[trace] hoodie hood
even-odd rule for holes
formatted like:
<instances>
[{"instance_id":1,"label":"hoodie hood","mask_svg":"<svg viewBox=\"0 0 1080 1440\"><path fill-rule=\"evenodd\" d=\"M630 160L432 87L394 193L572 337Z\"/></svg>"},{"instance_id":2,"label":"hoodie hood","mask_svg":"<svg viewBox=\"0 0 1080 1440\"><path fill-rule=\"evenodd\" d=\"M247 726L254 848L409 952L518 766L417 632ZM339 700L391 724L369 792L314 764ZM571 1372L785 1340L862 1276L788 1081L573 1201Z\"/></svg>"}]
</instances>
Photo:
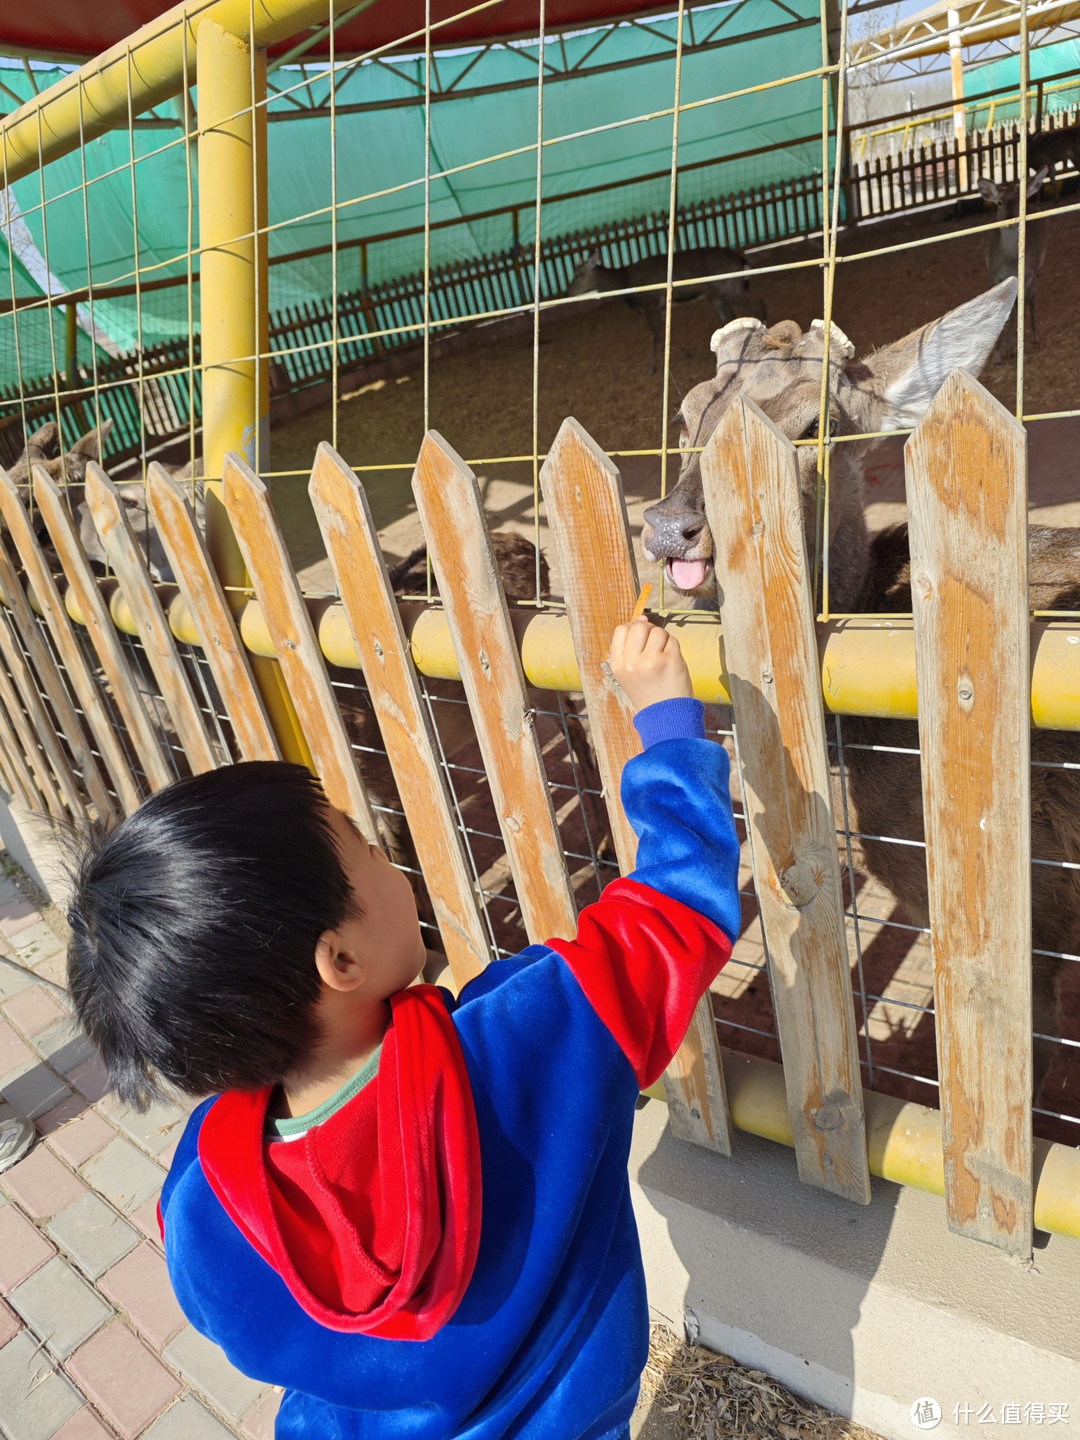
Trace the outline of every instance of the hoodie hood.
<instances>
[{"instance_id":1,"label":"hoodie hood","mask_svg":"<svg viewBox=\"0 0 1080 1440\"><path fill-rule=\"evenodd\" d=\"M278 1272L301 1307L324 1327L392 1339L428 1340L452 1317L473 1275L481 1230L481 1164L475 1109L460 1042L439 988L420 984L391 997L391 1023L384 1037L377 1075L333 1115L295 1140L265 1141L264 1127L272 1090L224 1093L209 1109L199 1135L199 1157L208 1182L227 1213L259 1255Z\"/></svg>"}]
</instances>

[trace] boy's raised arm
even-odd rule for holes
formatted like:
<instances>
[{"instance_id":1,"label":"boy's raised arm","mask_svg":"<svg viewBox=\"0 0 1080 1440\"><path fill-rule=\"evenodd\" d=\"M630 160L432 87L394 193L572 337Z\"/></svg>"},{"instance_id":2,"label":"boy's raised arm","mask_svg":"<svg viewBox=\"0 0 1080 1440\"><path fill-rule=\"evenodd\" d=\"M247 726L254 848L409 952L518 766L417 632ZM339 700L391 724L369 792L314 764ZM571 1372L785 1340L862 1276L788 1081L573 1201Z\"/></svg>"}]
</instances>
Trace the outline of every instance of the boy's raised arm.
<instances>
[{"instance_id":1,"label":"boy's raised arm","mask_svg":"<svg viewBox=\"0 0 1080 1440\"><path fill-rule=\"evenodd\" d=\"M624 767L621 798L639 840L637 863L632 875L608 885L600 901L582 912L575 940L549 942L565 959L585 993L627 1057L641 1086L651 1084L668 1064L685 1033L698 1000L727 959L740 924L738 885L739 846L730 805L728 756L721 746L704 738L704 706L693 698L689 674L676 638L641 617L615 630L610 657L611 670L638 711L635 722L646 749Z\"/></svg>"}]
</instances>

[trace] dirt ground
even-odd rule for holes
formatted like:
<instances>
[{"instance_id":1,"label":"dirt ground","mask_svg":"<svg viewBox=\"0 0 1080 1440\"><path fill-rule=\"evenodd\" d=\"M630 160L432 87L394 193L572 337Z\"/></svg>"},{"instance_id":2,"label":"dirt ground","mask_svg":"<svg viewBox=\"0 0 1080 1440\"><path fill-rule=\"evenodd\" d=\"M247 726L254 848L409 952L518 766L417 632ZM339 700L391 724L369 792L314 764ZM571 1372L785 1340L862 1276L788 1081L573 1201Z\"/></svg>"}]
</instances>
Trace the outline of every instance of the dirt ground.
<instances>
[{"instance_id":1,"label":"dirt ground","mask_svg":"<svg viewBox=\"0 0 1080 1440\"><path fill-rule=\"evenodd\" d=\"M565 416L573 415L621 467L634 537L639 534L642 510L660 495L658 457L619 453L658 448L683 392L710 374L709 336L718 322L706 303L679 306L673 316L670 393L664 401L660 376L649 374L649 337L644 319L616 300L579 314L558 311L543 316L539 350L538 451L545 454ZM841 235L833 316L863 356L988 288L983 236L966 233L985 216L956 217L951 211L875 224ZM533 463L532 454L533 348L530 337L493 340L470 354L444 359L431 368L427 421L475 466L491 526L534 534ZM856 877L860 945L850 933L864 1074L876 1089L937 1106L932 973L929 946L880 886ZM337 416L336 447L362 476L389 560L406 555L422 538L410 490L411 470L424 430L424 389L418 357L417 371L397 380L375 382L343 397ZM1027 351L1023 399L1026 415L1080 407L1080 214L1049 218L1049 245L1038 288L1039 343ZM335 439L328 408L273 427L273 499L305 586L314 593L332 589L332 579L306 493L307 474L318 442ZM732 1047L779 1060L755 906L746 899L743 936L714 990L721 1039ZM1031 519L1036 522L1080 526L1080 418L1036 420L1029 424ZM805 327L822 312L822 271L814 267L757 276L751 288L767 302L769 323L790 317ZM879 445L868 468L868 518L873 529L904 517L902 440ZM1043 1108L1080 1117L1080 1067L1065 1054L1050 1076ZM994 358L980 378L1010 411L1016 406L1016 361ZM812 241L756 252L755 267L821 258ZM1066 983L1067 1038L1080 1042L1080 965L1070 965ZM1036 1133L1074 1146L1080 1141L1080 1124L1037 1115ZM494 836L481 859L493 889L504 881ZM866 252L930 236L941 242L883 255ZM543 546L547 529L541 512L537 532Z\"/></svg>"}]
</instances>

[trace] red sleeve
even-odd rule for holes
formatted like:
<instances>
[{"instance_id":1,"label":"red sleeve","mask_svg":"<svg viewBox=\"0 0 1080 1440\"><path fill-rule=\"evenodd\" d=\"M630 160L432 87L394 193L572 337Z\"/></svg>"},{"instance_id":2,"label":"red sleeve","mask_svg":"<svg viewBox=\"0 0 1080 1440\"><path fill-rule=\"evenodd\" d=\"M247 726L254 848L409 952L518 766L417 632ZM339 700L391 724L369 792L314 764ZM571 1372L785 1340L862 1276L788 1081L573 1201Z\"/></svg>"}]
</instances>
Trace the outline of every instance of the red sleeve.
<instances>
[{"instance_id":1,"label":"red sleeve","mask_svg":"<svg viewBox=\"0 0 1080 1440\"><path fill-rule=\"evenodd\" d=\"M555 939L546 943L563 957L591 1004L625 1055L643 1089L654 1082L666 1068L687 1031L696 1005L731 954L731 942L719 927L688 906L632 879L620 879L607 887L600 901L581 912L577 936L571 941Z\"/></svg>"}]
</instances>

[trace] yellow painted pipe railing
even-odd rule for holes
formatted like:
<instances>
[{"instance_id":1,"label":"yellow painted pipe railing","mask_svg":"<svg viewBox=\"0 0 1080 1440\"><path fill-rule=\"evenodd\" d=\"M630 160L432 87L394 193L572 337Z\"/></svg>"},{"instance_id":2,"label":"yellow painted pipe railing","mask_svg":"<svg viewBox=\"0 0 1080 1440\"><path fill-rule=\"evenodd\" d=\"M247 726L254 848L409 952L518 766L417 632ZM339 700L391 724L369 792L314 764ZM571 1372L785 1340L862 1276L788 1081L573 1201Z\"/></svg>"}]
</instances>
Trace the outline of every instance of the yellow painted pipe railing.
<instances>
[{"instance_id":1,"label":"yellow painted pipe railing","mask_svg":"<svg viewBox=\"0 0 1080 1440\"><path fill-rule=\"evenodd\" d=\"M913 719L917 717L914 640L911 619L863 619L829 622L818 627L825 706L831 713ZM1032 719L1038 728L1080 730L1080 625L1070 621L1037 620L1032 623ZM568 692L582 689L567 618L561 613L518 608L511 611L526 677L536 688ZM714 614L668 617L663 623L678 635L698 697L708 703L730 703L720 621ZM402 602L400 607L416 666L428 678L460 680L460 673L444 611L418 602ZM343 606L331 597L307 601L323 653L332 664L349 669L361 668ZM240 631L247 649L254 655L274 658L274 647L258 601L249 600L240 613ZM172 586L158 587L176 639L198 646L197 631L182 595ZM136 636L135 620L114 581L102 581L109 588L110 610L118 629ZM64 601L73 620L84 623L71 590Z\"/></svg>"},{"instance_id":2,"label":"yellow painted pipe railing","mask_svg":"<svg viewBox=\"0 0 1080 1440\"><path fill-rule=\"evenodd\" d=\"M941 1111L865 1090L863 1094L870 1174L940 1196L945 1194ZM724 1051L722 1059L733 1124L740 1130L794 1147L782 1066L772 1061ZM1034 1224L1038 1229L1080 1239L1080 1149L1036 1139L1034 1171ZM665 1099L660 1082L645 1092L654 1098Z\"/></svg>"},{"instance_id":3,"label":"yellow painted pipe railing","mask_svg":"<svg viewBox=\"0 0 1080 1440\"><path fill-rule=\"evenodd\" d=\"M197 34L208 20L225 31L246 39L252 26L251 42L257 49L276 44L329 18L330 0L239 0L191 0L177 5L16 110L0 124L0 151L9 184L79 147L84 142L117 127L127 128L130 114L138 114L181 92L186 83L194 83Z\"/></svg>"}]
</instances>

